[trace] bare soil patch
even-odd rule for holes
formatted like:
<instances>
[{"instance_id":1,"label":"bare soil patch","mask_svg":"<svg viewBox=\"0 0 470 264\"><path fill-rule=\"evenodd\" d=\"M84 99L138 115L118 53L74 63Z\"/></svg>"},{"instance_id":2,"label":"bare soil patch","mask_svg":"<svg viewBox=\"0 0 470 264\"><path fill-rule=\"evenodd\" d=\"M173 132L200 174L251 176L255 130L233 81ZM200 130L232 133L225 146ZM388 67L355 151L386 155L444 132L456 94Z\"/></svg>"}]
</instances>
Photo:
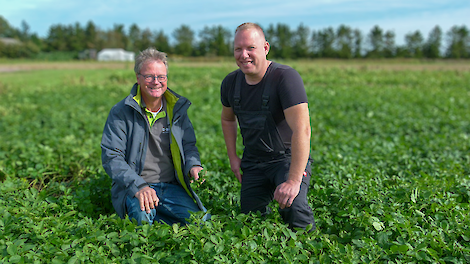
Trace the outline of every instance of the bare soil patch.
<instances>
[{"instance_id":1,"label":"bare soil patch","mask_svg":"<svg viewBox=\"0 0 470 264\"><path fill-rule=\"evenodd\" d=\"M38 70L61 69L129 69L133 69L133 63L129 62L13 62L9 63L0 64L0 72L28 71L33 70Z\"/></svg>"},{"instance_id":2,"label":"bare soil patch","mask_svg":"<svg viewBox=\"0 0 470 264\"><path fill-rule=\"evenodd\" d=\"M291 63L302 67L313 68L333 68L348 69L371 70L400 71L444 71L442 70L451 71L470 71L470 60L427 60L405 59L383 59L379 60L369 59L356 59L348 60L326 59L320 59L316 60L302 60Z\"/></svg>"},{"instance_id":3,"label":"bare soil patch","mask_svg":"<svg viewBox=\"0 0 470 264\"><path fill-rule=\"evenodd\" d=\"M314 68L352 68L366 70L384 70L399 71L404 70L421 71L425 70L436 71L447 70L466 71L470 71L470 60L407 60L401 59L379 60L346 60L324 59L317 59L313 60L285 61L277 61L290 65L297 65L301 67ZM24 62L11 60L6 62L0 62L0 72L7 72L56 69L127 69L132 70L134 66L134 62L104 62L92 61L60 62ZM216 61L170 60L170 66L174 65L184 67L232 67L236 68L235 62L230 60Z\"/></svg>"}]
</instances>

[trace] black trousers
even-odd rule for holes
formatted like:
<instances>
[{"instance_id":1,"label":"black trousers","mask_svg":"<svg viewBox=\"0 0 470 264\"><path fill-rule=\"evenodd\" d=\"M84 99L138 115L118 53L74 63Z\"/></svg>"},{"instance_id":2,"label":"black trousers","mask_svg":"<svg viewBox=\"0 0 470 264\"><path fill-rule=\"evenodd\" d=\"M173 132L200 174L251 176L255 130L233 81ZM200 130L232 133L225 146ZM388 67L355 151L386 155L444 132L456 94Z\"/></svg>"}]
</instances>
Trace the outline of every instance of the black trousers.
<instances>
[{"instance_id":1,"label":"black trousers","mask_svg":"<svg viewBox=\"0 0 470 264\"><path fill-rule=\"evenodd\" d=\"M250 212L258 211L264 214L272 213L268 205L273 200L276 187L287 180L291 161L290 155L286 155L279 158L267 161L262 161L254 159L243 159L241 165L241 169L243 173L241 191L241 212L246 214ZM307 197L311 174L310 162L309 162L302 180L299 194L294 200L291 206L283 209L277 208L284 222L288 224L291 229L296 228L300 228L305 229L307 225L312 224L313 226L312 231L315 227L315 222L312 210L308 204Z\"/></svg>"}]
</instances>

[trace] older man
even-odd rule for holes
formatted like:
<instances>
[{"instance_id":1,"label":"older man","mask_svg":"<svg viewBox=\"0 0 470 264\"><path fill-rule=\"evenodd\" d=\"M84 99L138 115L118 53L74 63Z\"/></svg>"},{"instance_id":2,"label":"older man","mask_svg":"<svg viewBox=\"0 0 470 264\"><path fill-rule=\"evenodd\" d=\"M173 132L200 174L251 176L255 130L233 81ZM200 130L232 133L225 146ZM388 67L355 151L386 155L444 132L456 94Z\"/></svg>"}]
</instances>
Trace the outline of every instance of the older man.
<instances>
[{"instance_id":1,"label":"older man","mask_svg":"<svg viewBox=\"0 0 470 264\"><path fill-rule=\"evenodd\" d=\"M199 198L190 187L190 177L197 180L202 169L193 128L186 111L190 105L189 100L179 95L167 87L168 79L167 75L168 67L166 54L153 48L149 48L143 51L136 57L134 70L137 81L131 90L130 94L111 109L104 128L101 145L102 151L102 163L105 170L112 180L112 203L118 215L123 219L127 213L129 218L136 219L139 224L145 221L151 224L155 221L170 224L177 223L186 224L191 212L206 211ZM206 213L205 219L211 217Z\"/></svg>"}]
</instances>

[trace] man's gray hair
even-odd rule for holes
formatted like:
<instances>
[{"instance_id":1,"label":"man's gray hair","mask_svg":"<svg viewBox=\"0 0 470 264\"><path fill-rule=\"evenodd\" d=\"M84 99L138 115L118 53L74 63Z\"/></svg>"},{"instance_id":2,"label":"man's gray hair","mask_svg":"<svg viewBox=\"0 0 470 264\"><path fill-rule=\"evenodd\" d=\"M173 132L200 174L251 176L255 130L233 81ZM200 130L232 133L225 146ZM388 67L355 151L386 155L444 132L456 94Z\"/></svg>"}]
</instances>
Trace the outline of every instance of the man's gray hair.
<instances>
[{"instance_id":1,"label":"man's gray hair","mask_svg":"<svg viewBox=\"0 0 470 264\"><path fill-rule=\"evenodd\" d=\"M168 72L168 65L167 54L163 52L159 51L152 47L150 47L140 52L140 53L135 59L135 63L134 70L136 74L139 74L141 69L142 69L144 63L157 61L161 61L166 66L167 74Z\"/></svg>"}]
</instances>

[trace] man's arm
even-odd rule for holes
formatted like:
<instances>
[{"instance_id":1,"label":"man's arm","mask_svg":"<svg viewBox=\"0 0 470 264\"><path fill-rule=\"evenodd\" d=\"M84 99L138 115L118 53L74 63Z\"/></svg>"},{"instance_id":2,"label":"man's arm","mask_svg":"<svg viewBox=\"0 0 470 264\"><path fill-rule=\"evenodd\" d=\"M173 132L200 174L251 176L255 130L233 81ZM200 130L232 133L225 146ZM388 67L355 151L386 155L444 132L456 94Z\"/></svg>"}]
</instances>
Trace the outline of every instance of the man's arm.
<instances>
[{"instance_id":1,"label":"man's arm","mask_svg":"<svg viewBox=\"0 0 470 264\"><path fill-rule=\"evenodd\" d=\"M145 182L126 161L127 143L128 138L126 126L124 121L125 117L120 115L122 113L113 108L110 113L106 122L103 132L101 144L102 152L102 160L103 168L116 184L127 187L129 194L134 194L139 200L140 206L142 211L146 210L148 212L158 204L158 198L154 190L149 187Z\"/></svg>"},{"instance_id":2,"label":"man's arm","mask_svg":"<svg viewBox=\"0 0 470 264\"><path fill-rule=\"evenodd\" d=\"M309 112L307 103L302 103L288 108L284 110L286 121L293 132L291 142L291 167L290 165L288 180L277 187L274 194L274 199L280 204L280 208L290 207L293 201L298 194L299 193L303 175L307 164L310 152L310 142L311 132Z\"/></svg>"},{"instance_id":3,"label":"man's arm","mask_svg":"<svg viewBox=\"0 0 470 264\"><path fill-rule=\"evenodd\" d=\"M230 107L223 106L221 117L221 124L225 141L227 152L229 159L231 168L237 179L241 182L242 174L241 176L240 169L241 159L237 156L236 151L237 129L237 124L236 117L234 113L232 108Z\"/></svg>"}]
</instances>

